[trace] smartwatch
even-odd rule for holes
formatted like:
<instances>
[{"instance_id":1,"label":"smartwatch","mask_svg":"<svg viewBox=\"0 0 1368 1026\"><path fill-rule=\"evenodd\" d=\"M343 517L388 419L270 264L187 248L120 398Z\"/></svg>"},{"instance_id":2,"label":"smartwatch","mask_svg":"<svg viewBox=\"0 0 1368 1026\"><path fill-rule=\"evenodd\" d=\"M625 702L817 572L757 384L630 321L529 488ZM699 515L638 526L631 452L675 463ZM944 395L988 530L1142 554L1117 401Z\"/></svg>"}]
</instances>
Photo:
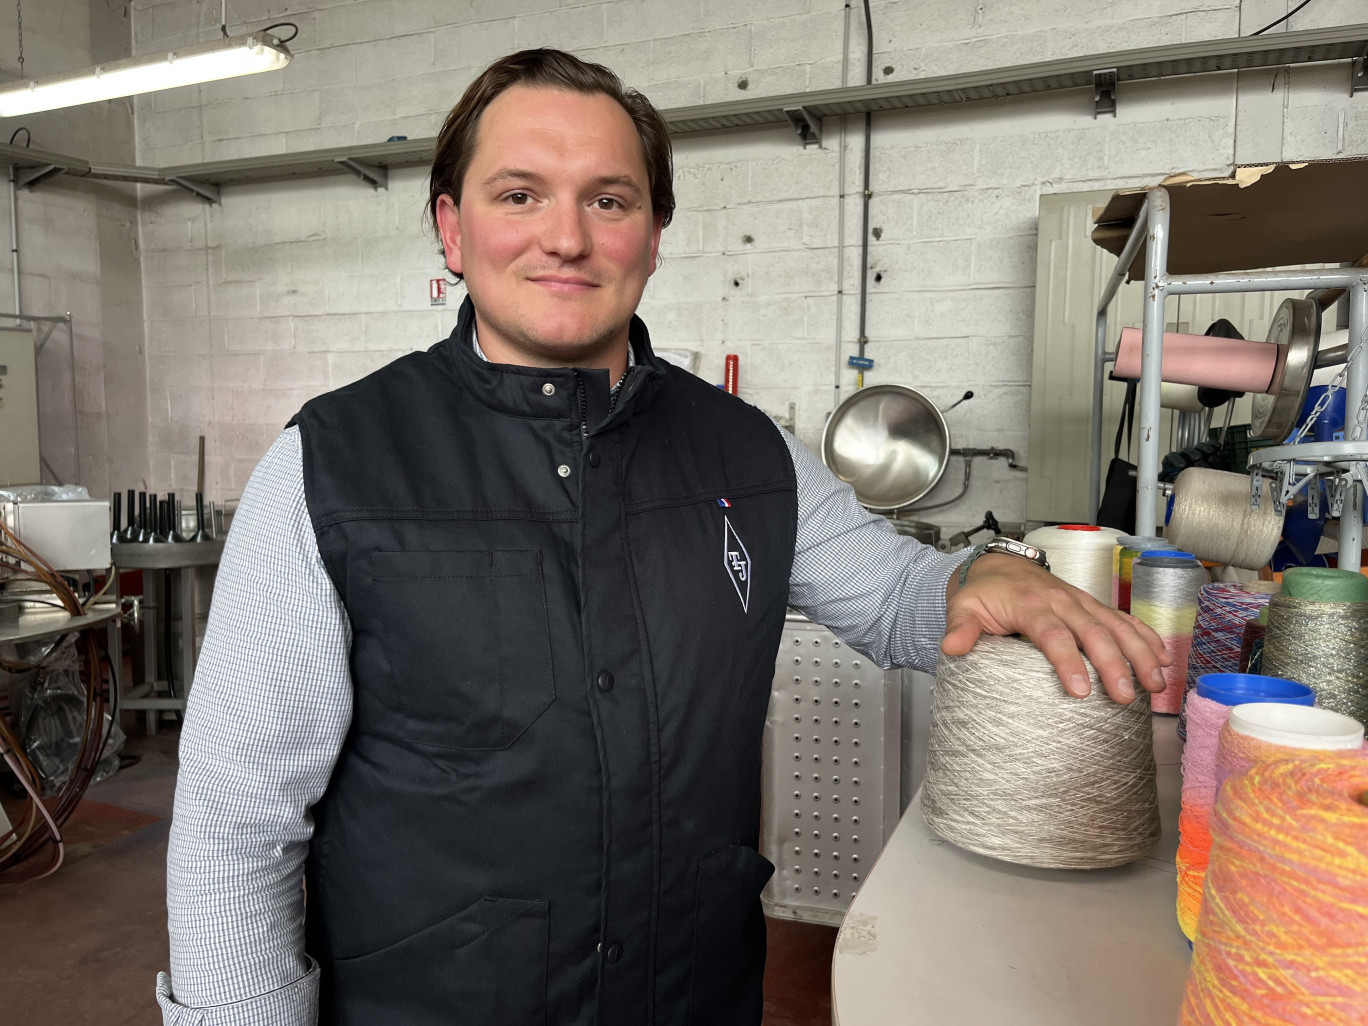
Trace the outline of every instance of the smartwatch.
<instances>
[{"instance_id":1,"label":"smartwatch","mask_svg":"<svg viewBox=\"0 0 1368 1026\"><path fill-rule=\"evenodd\" d=\"M958 585L963 586L967 578L968 573L974 562L982 556L991 553L1004 553L1028 559L1046 571L1050 572L1050 566L1044 550L1017 540L1001 537L995 537L987 542L974 547L967 558L960 565L958 575Z\"/></svg>"}]
</instances>

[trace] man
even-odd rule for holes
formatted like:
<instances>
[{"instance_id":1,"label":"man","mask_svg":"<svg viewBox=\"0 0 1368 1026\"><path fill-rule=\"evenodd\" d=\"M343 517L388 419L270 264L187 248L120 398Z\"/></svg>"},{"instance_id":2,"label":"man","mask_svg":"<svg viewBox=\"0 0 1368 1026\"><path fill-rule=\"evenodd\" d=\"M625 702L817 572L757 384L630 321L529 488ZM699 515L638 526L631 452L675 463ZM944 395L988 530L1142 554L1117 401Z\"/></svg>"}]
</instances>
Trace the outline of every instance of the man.
<instances>
[{"instance_id":1,"label":"man","mask_svg":"<svg viewBox=\"0 0 1368 1026\"><path fill-rule=\"evenodd\" d=\"M753 408L658 360L635 312L673 208L668 137L658 113L608 71L556 51L529 51L498 61L473 83L442 128L431 178L432 212L448 265L469 291L452 338L307 405L263 460L245 494L225 551L184 737L168 870L172 976L158 978L167 1023L604 1024L758 1024L765 932L757 898L773 867L758 854L760 739L786 605L799 607L883 664L931 666L948 617L943 650L965 653L981 631L1026 633L1048 654L1072 694L1088 692L1080 642L1118 701L1133 699L1129 662L1146 688L1161 688L1159 640L1016 555L986 554L959 580L965 554L943 555L893 533L793 439Z\"/></svg>"}]
</instances>

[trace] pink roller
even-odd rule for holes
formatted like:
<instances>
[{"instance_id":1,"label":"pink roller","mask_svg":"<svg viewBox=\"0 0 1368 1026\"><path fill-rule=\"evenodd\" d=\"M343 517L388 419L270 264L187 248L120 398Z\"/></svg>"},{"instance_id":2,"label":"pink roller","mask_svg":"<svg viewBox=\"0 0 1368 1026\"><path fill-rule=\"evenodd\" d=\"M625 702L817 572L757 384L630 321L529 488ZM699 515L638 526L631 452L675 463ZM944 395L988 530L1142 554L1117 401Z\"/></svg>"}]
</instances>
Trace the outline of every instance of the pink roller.
<instances>
[{"instance_id":1,"label":"pink roller","mask_svg":"<svg viewBox=\"0 0 1368 1026\"><path fill-rule=\"evenodd\" d=\"M1239 392L1266 393L1270 387L1278 360L1280 346L1266 342L1166 332L1163 337L1162 381L1170 383L1203 386ZM1127 327L1122 329L1113 375L1116 379L1135 380L1141 376L1142 335L1140 329Z\"/></svg>"}]
</instances>

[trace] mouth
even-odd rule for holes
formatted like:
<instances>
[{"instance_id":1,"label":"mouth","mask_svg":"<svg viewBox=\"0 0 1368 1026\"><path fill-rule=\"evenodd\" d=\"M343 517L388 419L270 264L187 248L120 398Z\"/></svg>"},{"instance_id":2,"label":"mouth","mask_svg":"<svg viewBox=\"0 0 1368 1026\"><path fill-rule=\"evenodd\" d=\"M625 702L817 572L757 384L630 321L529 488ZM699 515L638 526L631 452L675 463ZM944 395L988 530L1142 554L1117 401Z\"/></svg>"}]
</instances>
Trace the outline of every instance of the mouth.
<instances>
[{"instance_id":1,"label":"mouth","mask_svg":"<svg viewBox=\"0 0 1368 1026\"><path fill-rule=\"evenodd\" d=\"M599 287L595 282L573 275L553 275L537 275L528 279L532 283L553 292L569 294L578 294L587 292Z\"/></svg>"}]
</instances>

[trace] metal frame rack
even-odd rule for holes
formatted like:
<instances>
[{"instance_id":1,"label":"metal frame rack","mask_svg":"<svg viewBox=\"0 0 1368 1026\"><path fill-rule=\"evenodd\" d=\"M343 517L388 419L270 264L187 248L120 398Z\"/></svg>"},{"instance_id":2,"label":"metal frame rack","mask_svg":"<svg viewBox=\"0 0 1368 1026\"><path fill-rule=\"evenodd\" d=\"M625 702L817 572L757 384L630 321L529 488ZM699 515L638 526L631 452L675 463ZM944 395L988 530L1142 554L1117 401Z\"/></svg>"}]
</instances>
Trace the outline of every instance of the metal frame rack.
<instances>
[{"instance_id":1,"label":"metal frame rack","mask_svg":"<svg viewBox=\"0 0 1368 1026\"><path fill-rule=\"evenodd\" d=\"M1368 391L1368 356L1363 355L1368 337L1368 268L1255 271L1169 275L1170 197L1166 187L1154 187L1148 193L1097 305L1090 482L1090 499L1094 517L1099 504L1104 372L1116 355L1107 351L1110 306L1142 244L1146 245L1142 337L1142 368L1137 405L1140 419L1137 479L1136 532L1152 535L1157 519L1160 401L1165 299L1171 295L1297 290L1345 290L1349 296L1349 338L1346 381L1346 441L1278 445L1258 451L1248 459L1253 474L1251 502L1257 502L1263 473L1273 474L1273 498L1281 507L1303 487L1318 500L1317 479L1325 478L1333 515L1339 516L1339 566L1356 572L1360 569L1365 491L1368 487L1368 447L1358 415Z\"/></svg>"}]
</instances>

